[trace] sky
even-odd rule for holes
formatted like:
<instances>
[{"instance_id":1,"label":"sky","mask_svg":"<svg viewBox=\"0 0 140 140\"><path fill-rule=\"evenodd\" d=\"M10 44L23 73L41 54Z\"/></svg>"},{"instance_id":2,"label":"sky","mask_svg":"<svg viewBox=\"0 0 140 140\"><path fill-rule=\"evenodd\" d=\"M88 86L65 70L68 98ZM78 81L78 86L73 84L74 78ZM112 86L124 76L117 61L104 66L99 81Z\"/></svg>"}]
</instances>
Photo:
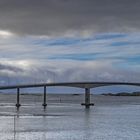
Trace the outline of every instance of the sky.
<instances>
[{"instance_id":1,"label":"sky","mask_svg":"<svg viewBox=\"0 0 140 140\"><path fill-rule=\"evenodd\" d=\"M137 82L140 82L140 7L140 0L29 0L0 0L0 85L7 85L22 84L46 82L66 82L89 81ZM126 91L131 88L125 87Z\"/></svg>"}]
</instances>

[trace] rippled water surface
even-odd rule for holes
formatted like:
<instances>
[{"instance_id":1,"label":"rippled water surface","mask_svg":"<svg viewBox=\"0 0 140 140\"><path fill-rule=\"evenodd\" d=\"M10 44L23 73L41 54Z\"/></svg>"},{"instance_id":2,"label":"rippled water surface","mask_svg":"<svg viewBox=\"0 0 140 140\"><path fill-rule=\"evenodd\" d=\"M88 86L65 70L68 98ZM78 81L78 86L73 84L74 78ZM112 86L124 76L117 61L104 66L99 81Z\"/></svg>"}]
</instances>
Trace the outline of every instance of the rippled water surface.
<instances>
[{"instance_id":1,"label":"rippled water surface","mask_svg":"<svg viewBox=\"0 0 140 140\"><path fill-rule=\"evenodd\" d=\"M30 95L21 97L22 106L17 110L15 106L15 95L0 95L0 140L62 140L140 140L140 97L121 97L99 96L92 96L91 100L95 102L95 106L90 108L91 109L86 109L82 106L80 104L84 99L83 95L76 96L72 95L59 95L55 96L55 95L48 97L49 103L45 110L41 105L42 103L42 96L36 96Z\"/></svg>"}]
</instances>

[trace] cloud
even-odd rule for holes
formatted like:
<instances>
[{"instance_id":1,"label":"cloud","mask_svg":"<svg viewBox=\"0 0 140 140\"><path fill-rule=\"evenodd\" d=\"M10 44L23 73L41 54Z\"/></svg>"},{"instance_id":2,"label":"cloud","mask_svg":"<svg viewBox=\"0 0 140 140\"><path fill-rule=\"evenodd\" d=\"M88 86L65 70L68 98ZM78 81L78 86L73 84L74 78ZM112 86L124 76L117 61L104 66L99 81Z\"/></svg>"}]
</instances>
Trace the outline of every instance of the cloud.
<instances>
[{"instance_id":1,"label":"cloud","mask_svg":"<svg viewBox=\"0 0 140 140\"><path fill-rule=\"evenodd\" d=\"M41 65L33 62L35 61L25 60L12 60L14 61L8 60L3 60L1 61L0 62L0 84L3 85L1 84L7 85L12 84L10 85L17 84L33 83L46 82L50 82L52 79L53 78L47 75L53 75L53 71L52 73L50 70L43 67L40 68Z\"/></svg>"},{"instance_id":2,"label":"cloud","mask_svg":"<svg viewBox=\"0 0 140 140\"><path fill-rule=\"evenodd\" d=\"M21 70L19 69L15 69L15 68L11 66L6 64L7 65L1 64L0 65L0 70L4 70L7 69L12 71L16 71L14 72L19 71Z\"/></svg>"},{"instance_id":3,"label":"cloud","mask_svg":"<svg viewBox=\"0 0 140 140\"><path fill-rule=\"evenodd\" d=\"M1 85L4 84L26 84L30 83L49 82L63 82L84 81L109 81L130 82L140 82L139 79L140 72L138 71L129 70L125 70L118 68L114 68L114 66L118 63L114 61L108 61L104 60L100 61L101 60L91 61L84 61L86 62L71 60L67 61L63 60L59 61L59 60L54 61L50 60L44 61L27 61L28 65L28 67L24 66L22 61L17 60L13 66L8 62L10 61L5 61L3 65L1 62L0 76L1 76L0 80Z\"/></svg>"},{"instance_id":4,"label":"cloud","mask_svg":"<svg viewBox=\"0 0 140 140\"><path fill-rule=\"evenodd\" d=\"M8 38L14 35L12 34L14 33L12 33L8 31L6 31L0 30L0 37L4 38Z\"/></svg>"},{"instance_id":5,"label":"cloud","mask_svg":"<svg viewBox=\"0 0 140 140\"><path fill-rule=\"evenodd\" d=\"M0 39L0 65L1 63L0 76L11 77L12 81L21 81L21 83L31 82L32 83L37 82L60 81L83 81L87 80L96 81L125 81L123 80L132 81L139 81L139 68L140 70L139 62L140 48L138 43L140 38L138 34L107 33L105 34L99 34L86 38L74 37L76 38L55 38L47 39L49 38L27 37L22 38L16 36L9 38ZM126 46L123 42L129 42Z\"/></svg>"},{"instance_id":6,"label":"cloud","mask_svg":"<svg viewBox=\"0 0 140 140\"><path fill-rule=\"evenodd\" d=\"M11 32L19 35L48 36L70 36L68 37L77 36L81 36L85 37L89 36L94 33L107 32L139 32L140 30L140 0L114 0L116 1L108 0L39 0L41 1L35 0L26 0L22 1L16 0L8 1L10 0L0 0L0 29L4 31L7 30Z\"/></svg>"}]
</instances>

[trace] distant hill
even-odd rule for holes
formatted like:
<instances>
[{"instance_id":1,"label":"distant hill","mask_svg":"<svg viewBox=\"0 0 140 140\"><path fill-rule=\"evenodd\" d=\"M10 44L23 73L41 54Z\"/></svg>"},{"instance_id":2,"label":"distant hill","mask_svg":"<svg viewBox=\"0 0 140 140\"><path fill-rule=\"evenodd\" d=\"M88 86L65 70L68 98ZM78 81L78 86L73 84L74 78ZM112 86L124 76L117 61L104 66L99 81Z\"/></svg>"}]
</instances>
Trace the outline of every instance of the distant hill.
<instances>
[{"instance_id":1,"label":"distant hill","mask_svg":"<svg viewBox=\"0 0 140 140\"><path fill-rule=\"evenodd\" d=\"M124 92L120 92L122 93L115 93L117 94L111 93L107 93L101 95L110 96L140 96L140 92L134 92L130 93Z\"/></svg>"}]
</instances>

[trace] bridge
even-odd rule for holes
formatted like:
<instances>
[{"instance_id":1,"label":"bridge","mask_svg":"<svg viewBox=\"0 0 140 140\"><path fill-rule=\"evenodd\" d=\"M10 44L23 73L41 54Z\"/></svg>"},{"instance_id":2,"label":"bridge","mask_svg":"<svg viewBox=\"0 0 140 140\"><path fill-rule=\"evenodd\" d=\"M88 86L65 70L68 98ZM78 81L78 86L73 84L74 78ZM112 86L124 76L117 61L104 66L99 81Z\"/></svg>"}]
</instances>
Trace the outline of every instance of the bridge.
<instances>
[{"instance_id":1,"label":"bridge","mask_svg":"<svg viewBox=\"0 0 140 140\"><path fill-rule=\"evenodd\" d=\"M47 83L31 84L18 85L4 86L0 86L0 90L15 89L17 89L17 100L16 107L20 107L21 106L20 101L20 89L27 88L39 87L43 87L44 89L43 100L43 104L42 104L44 107L47 106L46 95L47 87L59 86L72 87L82 88L85 89L85 103L80 104L83 105L87 108L89 108L89 107L94 105L94 103L91 103L90 100L90 89L93 88L105 86L120 85L125 85L136 86L140 86L140 83L136 83L122 82L66 82L64 83Z\"/></svg>"}]
</instances>

